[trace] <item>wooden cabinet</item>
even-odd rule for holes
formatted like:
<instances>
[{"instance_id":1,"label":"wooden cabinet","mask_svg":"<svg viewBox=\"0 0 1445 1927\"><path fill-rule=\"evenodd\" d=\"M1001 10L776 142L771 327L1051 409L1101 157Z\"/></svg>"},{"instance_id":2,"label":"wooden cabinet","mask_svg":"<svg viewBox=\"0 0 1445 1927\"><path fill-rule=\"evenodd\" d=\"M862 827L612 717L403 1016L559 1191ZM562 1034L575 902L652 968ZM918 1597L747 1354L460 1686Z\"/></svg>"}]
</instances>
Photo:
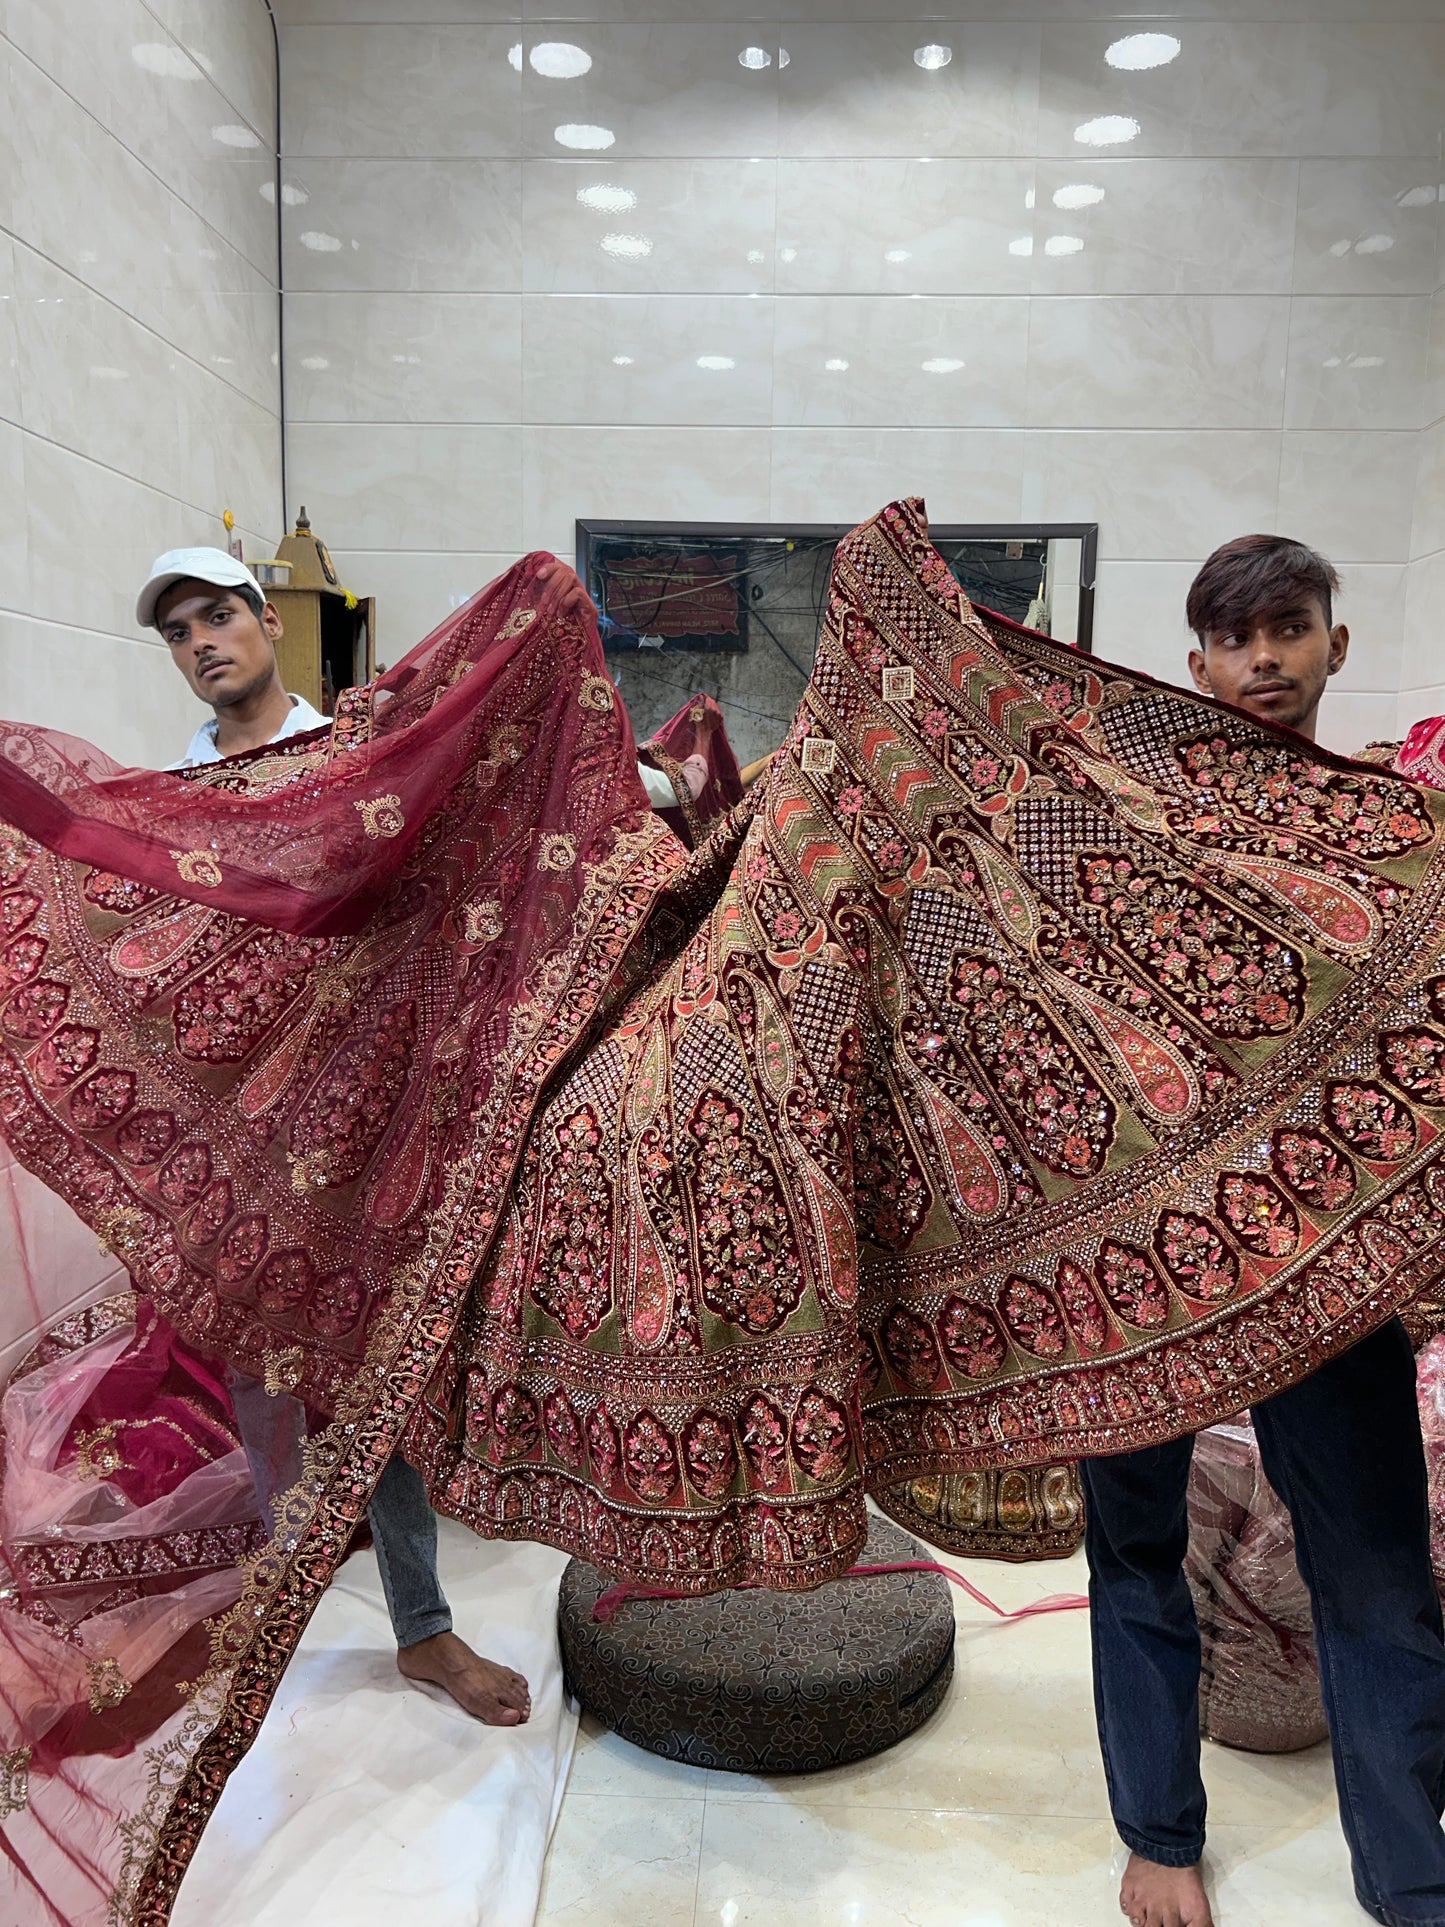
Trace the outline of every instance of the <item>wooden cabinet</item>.
<instances>
[{"instance_id":1,"label":"wooden cabinet","mask_svg":"<svg viewBox=\"0 0 1445 1927\"><path fill-rule=\"evenodd\" d=\"M331 590L277 586L266 590L282 621L283 634L277 645L277 658L285 688L305 699L324 715L330 713L336 691L372 680L375 673L375 633L374 598L358 598L354 608L348 608L346 597Z\"/></svg>"}]
</instances>

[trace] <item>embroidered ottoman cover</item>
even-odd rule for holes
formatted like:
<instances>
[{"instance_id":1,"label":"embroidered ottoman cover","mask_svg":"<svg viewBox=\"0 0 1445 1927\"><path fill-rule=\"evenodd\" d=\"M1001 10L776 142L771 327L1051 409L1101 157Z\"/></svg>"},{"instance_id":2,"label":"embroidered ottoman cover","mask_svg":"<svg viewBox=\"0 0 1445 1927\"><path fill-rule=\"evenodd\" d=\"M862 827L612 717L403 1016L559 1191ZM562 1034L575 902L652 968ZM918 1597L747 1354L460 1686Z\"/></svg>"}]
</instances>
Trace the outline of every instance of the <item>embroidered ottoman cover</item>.
<instances>
[{"instance_id":1,"label":"embroidered ottoman cover","mask_svg":"<svg viewBox=\"0 0 1445 1927\"><path fill-rule=\"evenodd\" d=\"M611 1582L597 1568L574 1559L562 1574L558 1632L568 1684L580 1702L610 1729L642 1748L695 1766L754 1773L804 1772L840 1765L879 1752L919 1727L939 1705L953 1673L954 1615L948 1584L938 1573L910 1572L847 1576L811 1592L788 1594L761 1589L735 1590L699 1599L631 1599L606 1624L593 1619L593 1608ZM930 1557L910 1536L885 1521L874 1519L860 1564L887 1564Z\"/></svg>"}]
</instances>

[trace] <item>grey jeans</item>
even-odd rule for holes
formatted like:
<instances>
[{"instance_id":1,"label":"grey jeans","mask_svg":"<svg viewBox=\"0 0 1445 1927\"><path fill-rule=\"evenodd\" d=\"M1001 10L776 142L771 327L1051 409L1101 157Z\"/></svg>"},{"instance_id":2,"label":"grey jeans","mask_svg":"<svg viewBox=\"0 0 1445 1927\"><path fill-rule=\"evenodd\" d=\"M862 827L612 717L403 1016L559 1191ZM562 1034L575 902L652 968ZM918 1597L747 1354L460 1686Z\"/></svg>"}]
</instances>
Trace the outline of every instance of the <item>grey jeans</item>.
<instances>
[{"instance_id":1,"label":"grey jeans","mask_svg":"<svg viewBox=\"0 0 1445 1927\"><path fill-rule=\"evenodd\" d=\"M398 1454L390 1460L373 1493L369 1515L383 1589L398 1646L403 1648L452 1628L452 1615L440 1585L437 1563L437 1523L421 1475ZM233 1408L264 1518L272 1525L275 1499L301 1477L301 1445L305 1432L304 1412L296 1400L268 1395L260 1381L231 1367L228 1379Z\"/></svg>"},{"instance_id":2,"label":"grey jeans","mask_svg":"<svg viewBox=\"0 0 1445 1927\"><path fill-rule=\"evenodd\" d=\"M430 1505L422 1476L398 1454L389 1461L373 1493L369 1514L381 1580L398 1646L404 1648L452 1628L452 1614L440 1585L437 1563L437 1517Z\"/></svg>"}]
</instances>

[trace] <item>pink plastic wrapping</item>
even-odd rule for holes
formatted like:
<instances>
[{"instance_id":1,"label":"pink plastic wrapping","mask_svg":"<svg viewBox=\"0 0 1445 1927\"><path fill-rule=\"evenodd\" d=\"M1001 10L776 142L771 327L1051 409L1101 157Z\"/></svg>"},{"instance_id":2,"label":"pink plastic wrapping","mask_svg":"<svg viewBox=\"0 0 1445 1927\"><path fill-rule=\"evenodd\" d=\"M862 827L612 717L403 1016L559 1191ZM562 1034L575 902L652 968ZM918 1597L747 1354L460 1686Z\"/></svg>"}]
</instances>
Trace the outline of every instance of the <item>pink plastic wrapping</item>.
<instances>
[{"instance_id":1,"label":"pink plastic wrapping","mask_svg":"<svg viewBox=\"0 0 1445 1927\"><path fill-rule=\"evenodd\" d=\"M1190 1534L1186 1568L1197 1611L1203 1652L1200 1698L1201 1732L1220 1743L1252 1751L1287 1752L1309 1746L1326 1736L1308 1594L1295 1564L1293 1531L1288 1513L1264 1475L1252 1427L1245 1420L1204 1430L1196 1439L1189 1493Z\"/></svg>"}]
</instances>

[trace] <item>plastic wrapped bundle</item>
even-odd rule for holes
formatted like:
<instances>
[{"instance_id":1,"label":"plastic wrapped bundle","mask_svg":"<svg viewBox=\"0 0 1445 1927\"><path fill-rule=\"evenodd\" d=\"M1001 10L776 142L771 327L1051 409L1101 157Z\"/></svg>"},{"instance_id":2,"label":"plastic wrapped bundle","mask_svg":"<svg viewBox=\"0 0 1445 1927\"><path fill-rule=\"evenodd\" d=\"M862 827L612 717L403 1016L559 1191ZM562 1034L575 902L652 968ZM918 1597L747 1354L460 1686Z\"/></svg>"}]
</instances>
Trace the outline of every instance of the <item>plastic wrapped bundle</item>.
<instances>
[{"instance_id":1,"label":"plastic wrapped bundle","mask_svg":"<svg viewBox=\"0 0 1445 1927\"><path fill-rule=\"evenodd\" d=\"M1431 1558L1437 1586L1445 1596L1445 1333L1433 1338L1417 1356L1417 1377L1419 1406L1427 1469L1430 1517Z\"/></svg>"},{"instance_id":2,"label":"plastic wrapped bundle","mask_svg":"<svg viewBox=\"0 0 1445 1927\"><path fill-rule=\"evenodd\" d=\"M1265 1477L1251 1426L1243 1422L1206 1429L1196 1438L1189 1494L1190 1535L1186 1567L1195 1602L1202 1643L1200 1718L1202 1734L1220 1743L1252 1751L1289 1752L1314 1744L1327 1734L1308 1595L1295 1563L1293 1530L1287 1510Z\"/></svg>"}]
</instances>

